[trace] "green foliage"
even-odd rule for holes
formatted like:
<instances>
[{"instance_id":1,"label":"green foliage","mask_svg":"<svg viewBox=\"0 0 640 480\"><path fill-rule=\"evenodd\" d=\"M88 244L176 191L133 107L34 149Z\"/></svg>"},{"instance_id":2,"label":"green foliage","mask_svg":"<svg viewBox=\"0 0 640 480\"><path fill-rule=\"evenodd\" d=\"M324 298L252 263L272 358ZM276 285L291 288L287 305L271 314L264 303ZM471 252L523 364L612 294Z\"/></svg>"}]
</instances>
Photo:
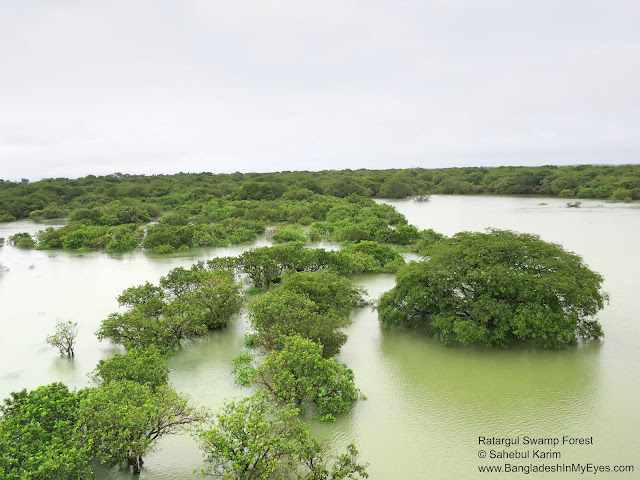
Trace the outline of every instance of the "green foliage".
<instances>
[{"instance_id":1,"label":"green foliage","mask_svg":"<svg viewBox=\"0 0 640 480\"><path fill-rule=\"evenodd\" d=\"M78 398L61 383L54 383L31 391L13 392L9 398L5 400L0 412L0 476L6 480L20 480L24 479L43 480L65 480L94 478L90 465L92 441L84 437L84 430L78 427Z\"/></svg>"},{"instance_id":2,"label":"green foliage","mask_svg":"<svg viewBox=\"0 0 640 480\"><path fill-rule=\"evenodd\" d=\"M173 253L176 249L174 246L166 244L161 244L163 245L158 245L153 247L153 249L154 253L163 254L168 254Z\"/></svg>"},{"instance_id":3,"label":"green foliage","mask_svg":"<svg viewBox=\"0 0 640 480\"><path fill-rule=\"evenodd\" d=\"M346 335L338 329L348 324L347 317L353 307L362 303L362 292L352 286L348 279L330 271L323 270L312 272L286 272L280 285L256 298L249 306L252 326L256 331L254 340L256 344L267 349L280 349L285 336L295 334L313 341L322 346L323 357L328 358L337 354L346 340Z\"/></svg>"},{"instance_id":4,"label":"green foliage","mask_svg":"<svg viewBox=\"0 0 640 480\"><path fill-rule=\"evenodd\" d=\"M312 403L316 408L316 417L321 420L335 420L334 416L349 409L359 397L359 390L355 387L353 371L331 358L327 359L322 357L322 347L310 340L295 335L283 338L281 349L272 351L264 358L263 362L254 367L255 372L251 372L245 360L239 361L236 370L243 375L242 382L252 382L261 387L276 401L283 404L294 404L297 408Z\"/></svg>"},{"instance_id":5,"label":"green foliage","mask_svg":"<svg viewBox=\"0 0 640 480\"><path fill-rule=\"evenodd\" d=\"M127 225L114 226L108 229L107 234L108 238L110 239L105 248L108 253L117 253L131 251L138 247L141 241L141 232L137 230L135 224L129 224Z\"/></svg>"},{"instance_id":6,"label":"green foliage","mask_svg":"<svg viewBox=\"0 0 640 480\"><path fill-rule=\"evenodd\" d=\"M209 330L224 327L232 316L239 312L242 302L239 284L235 282L232 272L223 270L206 270L203 263L198 263L188 270L181 267L176 268L160 279L160 286L155 286L149 283L127 289L118 298L120 305L131 307L129 311L122 313L112 313L104 320L96 333L99 339L108 339L113 342L122 344L128 349L143 349L154 347L166 355L170 354L180 347L182 340L203 335Z\"/></svg>"},{"instance_id":7,"label":"green foliage","mask_svg":"<svg viewBox=\"0 0 640 480\"><path fill-rule=\"evenodd\" d=\"M158 210L156 206L147 204L137 200L127 200L120 199L91 208L78 208L72 211L68 218L70 222L92 226L112 226L128 224L136 224L149 222L152 216L157 216Z\"/></svg>"},{"instance_id":8,"label":"green foliage","mask_svg":"<svg viewBox=\"0 0 640 480\"><path fill-rule=\"evenodd\" d=\"M555 348L574 343L580 338L600 338L603 334L600 324L592 318L604 305L609 297L601 291L602 277L588 268L579 256L565 251L561 246L542 241L538 236L491 229L486 233L463 232L433 245L427 250L430 260L401 267L397 275L395 287L380 298L378 309L381 319L388 325L420 325L444 343L477 344L492 346L505 346L515 342L530 342L540 347Z\"/></svg>"},{"instance_id":9,"label":"green foliage","mask_svg":"<svg viewBox=\"0 0 640 480\"><path fill-rule=\"evenodd\" d=\"M328 270L318 270L320 271L302 272L287 271L282 279L281 288L306 296L318 306L319 312L324 313L334 313L345 318L354 307L363 305L363 291L352 286L351 282L346 278Z\"/></svg>"},{"instance_id":10,"label":"green foliage","mask_svg":"<svg viewBox=\"0 0 640 480\"><path fill-rule=\"evenodd\" d=\"M171 215L169 221L160 223L150 226L146 229L146 236L142 243L143 248L151 249L157 253L170 253L177 249L206 246L225 246L230 243L236 244L255 241L258 235L264 231L264 225L259 222L233 218L226 218L212 224L206 223L193 224L193 223L184 224L177 215Z\"/></svg>"},{"instance_id":11,"label":"green foliage","mask_svg":"<svg viewBox=\"0 0 640 480\"><path fill-rule=\"evenodd\" d=\"M433 245L441 243L446 237L443 235L434 231L433 229L428 229L420 232L420 238L413 244L412 249L422 255L426 256L430 250L433 246Z\"/></svg>"},{"instance_id":12,"label":"green foliage","mask_svg":"<svg viewBox=\"0 0 640 480\"><path fill-rule=\"evenodd\" d=\"M212 259L207 262L208 268L234 268L248 276L255 288L260 289L281 281L285 272L317 272L323 270L331 270L341 275L355 273L396 271L404 262L399 254L390 247L386 246L379 246L383 256L390 254L394 260L381 264L374 256L358 250L367 248L368 241L362 247L354 246L348 247L343 251L327 251L323 249L307 249L299 241L271 247L261 247L244 252L238 257L225 257Z\"/></svg>"},{"instance_id":13,"label":"green foliage","mask_svg":"<svg viewBox=\"0 0 640 480\"><path fill-rule=\"evenodd\" d=\"M58 219L67 216L67 211L54 204L51 205L47 205L44 209L40 210L34 210L29 213L29 218L33 220Z\"/></svg>"},{"instance_id":14,"label":"green foliage","mask_svg":"<svg viewBox=\"0 0 640 480\"><path fill-rule=\"evenodd\" d=\"M77 327L77 323L69 321L65 322L59 321L56 324L56 329L55 333L46 337L46 342L52 346L58 348L61 355L66 355L72 357L74 356L74 348L75 340L78 331Z\"/></svg>"},{"instance_id":15,"label":"green foliage","mask_svg":"<svg viewBox=\"0 0 640 480\"><path fill-rule=\"evenodd\" d=\"M356 244L349 244L345 247L344 252L350 255L352 259L358 259L362 267L362 273L375 272L393 273L404 263L402 256L390 246L371 241L364 241Z\"/></svg>"},{"instance_id":16,"label":"green foliage","mask_svg":"<svg viewBox=\"0 0 640 480\"><path fill-rule=\"evenodd\" d=\"M337 329L345 325L345 321L339 316L333 312L321 312L319 305L306 296L287 289L279 288L268 292L257 298L250 306L251 323L256 332L255 343L267 349L281 349L284 336L295 334L314 341L322 346L322 354L326 359L339 353L340 348L346 341L346 335Z\"/></svg>"},{"instance_id":17,"label":"green foliage","mask_svg":"<svg viewBox=\"0 0 640 480\"><path fill-rule=\"evenodd\" d=\"M302 229L299 225L288 225L281 227L275 227L269 234L273 242L277 244L281 243L292 242L296 242L305 243L306 239L305 235Z\"/></svg>"},{"instance_id":18,"label":"green foliage","mask_svg":"<svg viewBox=\"0 0 640 480\"><path fill-rule=\"evenodd\" d=\"M187 399L164 384L153 390L150 386L127 380L122 380L84 391L79 407L79 417L93 443L93 448L102 462L110 463L127 462L132 466L134 473L139 473L143 463L143 457L154 449L157 440L166 435L178 433L204 420L205 416L189 404Z\"/></svg>"},{"instance_id":19,"label":"green foliage","mask_svg":"<svg viewBox=\"0 0 640 480\"><path fill-rule=\"evenodd\" d=\"M36 243L29 233L25 232L19 232L9 237L9 242L10 244L20 248L31 248L35 247Z\"/></svg>"},{"instance_id":20,"label":"green foliage","mask_svg":"<svg viewBox=\"0 0 640 480\"><path fill-rule=\"evenodd\" d=\"M207 430L200 432L199 437L207 466L203 471L208 475L229 480L255 480L273 478L295 478L311 480L334 480L367 478L366 465L359 462L358 453L353 445L349 445L346 453L337 456L333 455L321 444L310 435L308 427L298 419L299 411L291 406L277 408L270 404L264 395L258 394L251 397L227 403L221 412L216 415L214 424Z\"/></svg>"},{"instance_id":21,"label":"green foliage","mask_svg":"<svg viewBox=\"0 0 640 480\"><path fill-rule=\"evenodd\" d=\"M135 382L149 387L153 390L168 383L168 374L169 370L167 364L166 359L156 348L151 348L146 350L132 350L122 355L118 354L107 360L100 360L96 368L90 375L91 379L97 384L102 386L126 380Z\"/></svg>"},{"instance_id":22,"label":"green foliage","mask_svg":"<svg viewBox=\"0 0 640 480\"><path fill-rule=\"evenodd\" d=\"M632 192L629 190L625 188L619 188L615 190L614 190L610 197L611 200L618 202L631 202L633 198L632 197Z\"/></svg>"}]
</instances>

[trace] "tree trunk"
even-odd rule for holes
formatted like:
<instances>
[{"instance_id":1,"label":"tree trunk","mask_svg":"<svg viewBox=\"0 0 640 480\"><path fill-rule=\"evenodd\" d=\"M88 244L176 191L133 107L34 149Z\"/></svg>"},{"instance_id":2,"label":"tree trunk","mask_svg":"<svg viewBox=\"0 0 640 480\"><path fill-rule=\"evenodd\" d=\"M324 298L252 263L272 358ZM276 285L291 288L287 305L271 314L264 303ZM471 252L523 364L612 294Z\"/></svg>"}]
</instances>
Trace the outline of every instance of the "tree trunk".
<instances>
[{"instance_id":1,"label":"tree trunk","mask_svg":"<svg viewBox=\"0 0 640 480\"><path fill-rule=\"evenodd\" d=\"M134 475L135 474L140 474L142 465L144 464L143 460L141 456L137 456L128 459L128 463L132 466Z\"/></svg>"}]
</instances>

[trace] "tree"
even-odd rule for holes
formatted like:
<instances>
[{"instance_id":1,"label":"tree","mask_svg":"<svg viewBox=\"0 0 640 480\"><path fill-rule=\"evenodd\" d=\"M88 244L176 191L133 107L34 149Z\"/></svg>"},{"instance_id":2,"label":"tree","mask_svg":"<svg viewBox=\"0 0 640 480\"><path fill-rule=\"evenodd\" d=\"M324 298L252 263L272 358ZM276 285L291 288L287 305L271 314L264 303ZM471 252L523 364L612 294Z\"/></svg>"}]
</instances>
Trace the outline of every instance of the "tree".
<instances>
[{"instance_id":1,"label":"tree","mask_svg":"<svg viewBox=\"0 0 640 480\"><path fill-rule=\"evenodd\" d=\"M143 463L143 457L153 450L158 439L165 435L178 433L204 420L206 415L190 405L187 399L166 385L160 386L154 390L147 385L143 385L129 380L123 380L86 390L79 407L79 417L84 426L98 456L102 461L108 463L125 461L132 466L134 473L139 473Z\"/></svg>"},{"instance_id":2,"label":"tree","mask_svg":"<svg viewBox=\"0 0 640 480\"><path fill-rule=\"evenodd\" d=\"M59 321L56 324L56 330L54 334L46 337L46 342L52 346L58 348L61 355L74 356L74 343L78 332L77 323L69 321L65 322Z\"/></svg>"},{"instance_id":3,"label":"tree","mask_svg":"<svg viewBox=\"0 0 640 480\"><path fill-rule=\"evenodd\" d=\"M360 392L355 386L353 372L347 366L332 359L322 358L322 347L310 340L295 335L282 339L282 349L270 352L259 365L253 367L250 355L241 355L234 363L235 371L239 373L238 380L241 384L254 384L264 389L273 399L282 404L294 404L297 408L312 404L316 406L316 417L321 420L334 420L334 415L348 410L360 396Z\"/></svg>"},{"instance_id":4,"label":"tree","mask_svg":"<svg viewBox=\"0 0 640 480\"><path fill-rule=\"evenodd\" d=\"M78 399L76 394L68 391L67 387L59 382L36 388L29 392L25 389L20 392L13 392L0 409L0 477L6 480L21 480L26 478L36 480L64 480L94 478L89 462L92 458L91 441L84 437L83 429L78 427Z\"/></svg>"},{"instance_id":5,"label":"tree","mask_svg":"<svg viewBox=\"0 0 640 480\"><path fill-rule=\"evenodd\" d=\"M132 350L122 355L118 354L107 360L100 360L96 368L90 375L91 379L98 385L104 385L125 380L129 380L144 385L148 386L153 390L163 385L167 384L169 371L165 357L156 348L151 348L144 350Z\"/></svg>"},{"instance_id":6,"label":"tree","mask_svg":"<svg viewBox=\"0 0 640 480\"><path fill-rule=\"evenodd\" d=\"M414 262L400 269L396 278L396 286L381 297L377 308L384 324L421 326L444 343L477 344L503 347L515 342L530 342L543 348L555 348L575 343L578 338L597 339L603 335L601 325L593 318L609 298L601 289L602 277L589 269L578 255L565 251L560 245L544 242L538 236L499 230L490 230L485 233L462 232L428 247L421 252L430 258L422 262Z\"/></svg>"},{"instance_id":7,"label":"tree","mask_svg":"<svg viewBox=\"0 0 640 480\"><path fill-rule=\"evenodd\" d=\"M9 242L10 244L20 248L31 248L35 247L36 243L29 233L25 232L19 232L9 237Z\"/></svg>"},{"instance_id":8,"label":"tree","mask_svg":"<svg viewBox=\"0 0 640 480\"><path fill-rule=\"evenodd\" d=\"M182 339L203 334L206 330L205 326L181 323L175 316L171 321L161 320L155 317L145 315L134 310L123 314L113 313L103 320L96 334L99 340L107 339L114 343L122 344L127 349L145 349L154 347L166 355L170 355L180 347Z\"/></svg>"},{"instance_id":9,"label":"tree","mask_svg":"<svg viewBox=\"0 0 640 480\"><path fill-rule=\"evenodd\" d=\"M224 327L232 316L239 311L242 303L239 284L235 282L232 271L217 270L209 271L204 268L204 264L200 262L188 270L181 267L171 270L167 276L161 278L159 287L148 282L143 285L126 289L118 298L120 305L132 308L126 313L112 313L104 320L96 333L99 339L108 339L115 343L121 343L128 349L141 349L155 347L165 354L170 354L181 346L182 340L203 335L209 330Z\"/></svg>"},{"instance_id":10,"label":"tree","mask_svg":"<svg viewBox=\"0 0 640 480\"><path fill-rule=\"evenodd\" d=\"M256 299L250 306L251 323L256 332L256 340L259 345L269 350L282 348L282 341L285 336L296 334L304 338L312 340L322 346L323 357L328 358L338 354L341 347L346 341L347 336L337 329L345 325L345 321L335 313L321 312L317 304L306 296L284 288L278 288L267 292Z\"/></svg>"},{"instance_id":11,"label":"tree","mask_svg":"<svg viewBox=\"0 0 640 480\"><path fill-rule=\"evenodd\" d=\"M259 393L254 396L226 403L221 413L217 414L213 426L199 434L201 446L205 453L208 466L203 470L204 474L227 480L254 480L272 478L295 478L311 480L333 480L367 478L366 465L358 462L358 453L353 445L349 445L347 453L335 457L321 444L311 437L308 427L298 419L299 411L291 406L277 408L270 404L265 395Z\"/></svg>"},{"instance_id":12,"label":"tree","mask_svg":"<svg viewBox=\"0 0 640 480\"><path fill-rule=\"evenodd\" d=\"M288 272L283 276L281 288L306 296L317 305L321 313L333 313L346 318L353 308L362 305L363 299L363 290L354 287L348 279L331 271L322 270L314 272Z\"/></svg>"}]
</instances>

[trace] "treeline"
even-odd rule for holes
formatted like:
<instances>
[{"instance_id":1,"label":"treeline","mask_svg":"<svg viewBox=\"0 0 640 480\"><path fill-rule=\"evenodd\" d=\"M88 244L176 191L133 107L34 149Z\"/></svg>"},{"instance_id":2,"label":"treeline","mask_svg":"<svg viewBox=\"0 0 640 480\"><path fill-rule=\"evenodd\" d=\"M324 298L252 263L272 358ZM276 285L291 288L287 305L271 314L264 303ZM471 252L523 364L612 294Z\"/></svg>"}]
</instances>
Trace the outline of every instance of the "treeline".
<instances>
[{"instance_id":1,"label":"treeline","mask_svg":"<svg viewBox=\"0 0 640 480\"><path fill-rule=\"evenodd\" d=\"M371 198L401 198L428 193L441 194L502 194L509 195L532 194L573 198L595 198L625 201L640 198L640 165L604 166L580 165L576 166L506 167L477 167L434 169L345 170L341 171L218 174L206 173L144 176L140 175L115 174L99 177L91 175L80 179L52 178L30 183L27 178L18 183L0 179L0 222L23 218L58 218L69 214L76 209L106 206L115 201L138 201L148 207L150 216L156 208L167 210L196 201L205 202L215 199L238 200L301 200L315 194L344 198L354 194Z\"/></svg>"}]
</instances>

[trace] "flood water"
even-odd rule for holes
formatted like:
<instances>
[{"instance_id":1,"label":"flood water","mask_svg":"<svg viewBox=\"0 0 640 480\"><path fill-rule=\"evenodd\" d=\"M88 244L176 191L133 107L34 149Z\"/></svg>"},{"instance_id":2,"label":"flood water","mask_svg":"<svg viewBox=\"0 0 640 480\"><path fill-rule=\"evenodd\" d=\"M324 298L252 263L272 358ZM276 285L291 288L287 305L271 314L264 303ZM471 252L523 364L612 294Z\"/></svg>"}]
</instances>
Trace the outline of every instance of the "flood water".
<instances>
[{"instance_id":1,"label":"flood water","mask_svg":"<svg viewBox=\"0 0 640 480\"><path fill-rule=\"evenodd\" d=\"M537 198L434 196L426 204L406 200L390 202L414 225L447 234L493 227L539 234L543 240L556 242L582 256L586 263L605 277L604 289L611 294L610 304L599 314L606 338L560 351L542 351L525 348L502 350L478 348L447 348L415 332L381 330L376 313L369 308L356 310L340 358L354 370L357 384L368 398L330 425L311 421L312 431L339 449L353 440L368 463L371 480L404 479L495 478L494 474L478 474L478 465L554 465L558 464L635 465L635 474L598 473L597 478L636 478L640 469L640 329L640 253L640 205L583 201L580 208L567 208L564 200ZM245 247L202 249L166 257L139 252L118 255L22 250L6 245L0 249L0 263L10 269L0 274L0 398L12 391L61 380L74 389L88 385L87 375L99 361L121 350L97 341L94 334L101 320L117 309L116 295L129 286L156 281L170 269L214 256L239 254ZM170 380L175 388L190 395L195 402L215 410L228 398L246 395L248 390L235 386L230 371L230 360L241 351L247 318L239 317L228 329L191 343L170 360ZM202 455L189 435L163 438L156 452L148 456L140 479L190 479L201 478ZM478 437L525 437L593 437L593 445L560 445L550 450L561 454L553 460L480 460L478 451L503 448L478 445ZM62 359L43 339L53 331L56 319L78 322L79 332L75 360ZM373 275L354 278L374 298L394 285L394 275ZM25 221L0 225L0 237L20 231L38 231L43 225ZM132 478L129 471L96 467L96 479ZM572 474L536 474L540 478L566 478Z\"/></svg>"}]
</instances>

